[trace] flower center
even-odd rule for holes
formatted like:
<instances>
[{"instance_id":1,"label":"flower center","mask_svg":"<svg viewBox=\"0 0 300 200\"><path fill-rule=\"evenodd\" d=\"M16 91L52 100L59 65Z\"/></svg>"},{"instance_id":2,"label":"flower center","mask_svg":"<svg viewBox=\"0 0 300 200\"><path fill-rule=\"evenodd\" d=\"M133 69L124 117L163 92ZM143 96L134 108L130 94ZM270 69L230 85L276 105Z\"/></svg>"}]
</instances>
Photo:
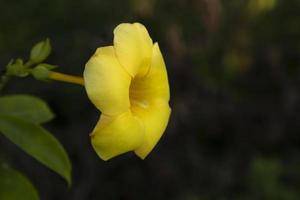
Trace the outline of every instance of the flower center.
<instances>
[{"instance_id":1,"label":"flower center","mask_svg":"<svg viewBox=\"0 0 300 200\"><path fill-rule=\"evenodd\" d=\"M147 89L143 83L143 78L134 78L131 82L129 92L129 96L131 108L133 109L137 107L146 108L149 106L149 101L147 98Z\"/></svg>"}]
</instances>

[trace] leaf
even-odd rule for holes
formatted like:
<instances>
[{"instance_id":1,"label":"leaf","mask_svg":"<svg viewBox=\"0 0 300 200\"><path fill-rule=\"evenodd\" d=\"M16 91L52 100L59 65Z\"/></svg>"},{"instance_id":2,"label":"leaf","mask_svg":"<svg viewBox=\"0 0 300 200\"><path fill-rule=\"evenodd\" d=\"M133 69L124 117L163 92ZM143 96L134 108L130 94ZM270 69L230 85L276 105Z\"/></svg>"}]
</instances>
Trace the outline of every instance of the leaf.
<instances>
[{"instance_id":1,"label":"leaf","mask_svg":"<svg viewBox=\"0 0 300 200\"><path fill-rule=\"evenodd\" d=\"M2 133L15 144L27 153L39 161L43 164L57 173L63 177L67 181L70 186L71 183L71 165L70 161L66 152L62 146L56 138L47 131L40 126L36 124L17 118L18 117L0 115L0 132Z\"/></svg>"},{"instance_id":2,"label":"leaf","mask_svg":"<svg viewBox=\"0 0 300 200\"><path fill-rule=\"evenodd\" d=\"M26 200L37 200L39 199L38 194L36 190L29 180L23 175L19 172L13 169L9 168L0 167L0 199L6 200L21 200L19 199Z\"/></svg>"},{"instance_id":3,"label":"leaf","mask_svg":"<svg viewBox=\"0 0 300 200\"><path fill-rule=\"evenodd\" d=\"M38 124L46 122L51 120L54 116L54 115L44 101L36 97L28 95L12 95L8 96L0 97L0 114L5 115L14 116L25 120L34 123Z\"/></svg>"}]
</instances>

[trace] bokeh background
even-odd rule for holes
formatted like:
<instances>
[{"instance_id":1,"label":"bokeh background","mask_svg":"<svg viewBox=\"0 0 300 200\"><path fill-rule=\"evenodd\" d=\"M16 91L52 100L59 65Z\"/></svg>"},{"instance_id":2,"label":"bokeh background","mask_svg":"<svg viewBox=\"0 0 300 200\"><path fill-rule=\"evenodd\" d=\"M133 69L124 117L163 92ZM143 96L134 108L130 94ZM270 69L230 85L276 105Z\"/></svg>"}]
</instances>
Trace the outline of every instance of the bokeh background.
<instances>
[{"instance_id":1,"label":"bokeh background","mask_svg":"<svg viewBox=\"0 0 300 200\"><path fill-rule=\"evenodd\" d=\"M81 76L85 64L97 47L111 44L113 36L112 32L115 26L122 22L141 22L147 27L154 41L158 41L165 57L170 81L172 114L169 125L163 137L152 153L143 162L131 153L125 154L106 162L99 159L90 145L89 134L97 122L100 112L89 102L83 87L55 82L39 82L30 78L22 79L14 78L5 89L4 94L29 93L47 100L57 117L45 126L57 137L67 150L73 165L73 186L69 189L62 178L44 167L5 138L0 135L0 150L9 160L10 164L28 176L39 192L42 200L83 200L116 199L129 200L142 199L207 200L257 199L292 200L300 200L300 0L294 0L139 0L109 0L0 0L0 67L4 67L10 58L27 57L32 45L48 36L52 40L53 52L47 62L59 65L58 71Z\"/></svg>"}]
</instances>

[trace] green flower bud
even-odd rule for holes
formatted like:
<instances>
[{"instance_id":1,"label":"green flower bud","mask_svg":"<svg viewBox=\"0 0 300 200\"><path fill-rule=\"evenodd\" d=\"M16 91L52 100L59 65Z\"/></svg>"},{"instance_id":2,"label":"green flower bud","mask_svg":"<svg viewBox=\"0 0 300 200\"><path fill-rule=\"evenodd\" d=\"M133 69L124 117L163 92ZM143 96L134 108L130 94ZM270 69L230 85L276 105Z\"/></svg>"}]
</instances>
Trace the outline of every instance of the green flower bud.
<instances>
[{"instance_id":1,"label":"green flower bud","mask_svg":"<svg viewBox=\"0 0 300 200\"><path fill-rule=\"evenodd\" d=\"M46 68L46 67L42 65L38 65L38 66L32 69L31 72L31 73L35 79L39 80L43 80L44 81L49 80L49 74L50 70Z\"/></svg>"},{"instance_id":2,"label":"green flower bud","mask_svg":"<svg viewBox=\"0 0 300 200\"><path fill-rule=\"evenodd\" d=\"M30 56L30 60L35 63L39 63L45 60L49 55L51 51L51 47L49 39L48 38L44 41L38 42L31 50Z\"/></svg>"},{"instance_id":3,"label":"green flower bud","mask_svg":"<svg viewBox=\"0 0 300 200\"><path fill-rule=\"evenodd\" d=\"M23 64L23 60L22 59L18 59L13 63L9 63L11 64L7 65L7 70L8 74L13 76L24 77L28 75L29 74L25 68Z\"/></svg>"}]
</instances>

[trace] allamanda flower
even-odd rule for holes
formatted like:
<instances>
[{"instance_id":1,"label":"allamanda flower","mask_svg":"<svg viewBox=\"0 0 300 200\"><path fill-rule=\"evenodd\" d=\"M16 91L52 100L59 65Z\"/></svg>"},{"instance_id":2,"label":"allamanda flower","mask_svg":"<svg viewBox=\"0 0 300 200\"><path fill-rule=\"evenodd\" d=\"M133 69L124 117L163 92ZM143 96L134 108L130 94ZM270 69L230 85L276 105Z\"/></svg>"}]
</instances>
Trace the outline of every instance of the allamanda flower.
<instances>
[{"instance_id":1,"label":"allamanda flower","mask_svg":"<svg viewBox=\"0 0 300 200\"><path fill-rule=\"evenodd\" d=\"M167 72L163 58L157 43L153 43L146 29L142 24L138 23L130 24L124 23L117 26L114 30L114 37L113 46L106 46L97 49L95 53L87 63L84 72L84 82L88 96L93 103L102 113L98 122L91 135L92 145L97 153L104 161L120 154L130 151L134 151L136 155L143 159L147 156L157 143L165 130L168 122L171 110L168 103L170 98Z\"/></svg>"}]
</instances>

